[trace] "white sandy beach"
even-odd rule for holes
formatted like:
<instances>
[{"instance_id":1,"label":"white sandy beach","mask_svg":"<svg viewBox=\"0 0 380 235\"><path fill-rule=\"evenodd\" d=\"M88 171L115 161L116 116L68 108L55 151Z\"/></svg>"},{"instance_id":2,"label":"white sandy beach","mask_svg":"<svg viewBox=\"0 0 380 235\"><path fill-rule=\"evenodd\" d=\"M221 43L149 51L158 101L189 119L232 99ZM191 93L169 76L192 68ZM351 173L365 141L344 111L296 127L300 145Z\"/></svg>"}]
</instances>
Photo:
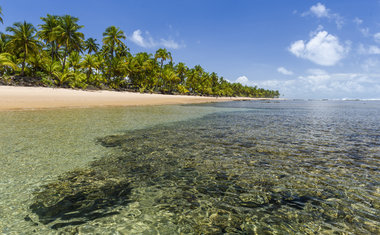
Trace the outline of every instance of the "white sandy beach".
<instances>
[{"instance_id":1,"label":"white sandy beach","mask_svg":"<svg viewBox=\"0 0 380 235\"><path fill-rule=\"evenodd\" d=\"M58 88L30 87L0 86L0 111L13 110L42 109L50 108L79 107L113 106L129 106L152 105L181 104L197 103L218 102L236 100L247 100L252 98L229 98L225 97L221 98L196 96L176 95L144 94L129 92L104 91L88 91L68 89Z\"/></svg>"}]
</instances>

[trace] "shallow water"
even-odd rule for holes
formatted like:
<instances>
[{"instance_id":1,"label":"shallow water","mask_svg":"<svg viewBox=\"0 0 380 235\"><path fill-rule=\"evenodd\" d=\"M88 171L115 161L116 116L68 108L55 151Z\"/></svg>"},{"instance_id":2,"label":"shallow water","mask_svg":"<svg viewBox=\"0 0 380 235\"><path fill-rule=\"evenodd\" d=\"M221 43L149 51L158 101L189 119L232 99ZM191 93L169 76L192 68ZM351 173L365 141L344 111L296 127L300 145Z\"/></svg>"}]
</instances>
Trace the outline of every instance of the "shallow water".
<instances>
[{"instance_id":1,"label":"shallow water","mask_svg":"<svg viewBox=\"0 0 380 235\"><path fill-rule=\"evenodd\" d=\"M273 234L333 234L378 234L380 225L380 173L380 102L324 101L274 101L268 102L238 102L198 105L137 108L82 109L0 113L1 157L3 163L0 175L1 205L0 224L2 233L63 233L176 234Z\"/></svg>"},{"instance_id":2,"label":"shallow water","mask_svg":"<svg viewBox=\"0 0 380 235\"><path fill-rule=\"evenodd\" d=\"M96 138L112 134L121 134L128 130L147 128L159 124L186 120L199 117L214 112L228 109L219 108L174 106L135 107L119 108L58 109L53 110L23 111L0 112L0 234L13 232L17 234L34 230L24 219L32 196L32 192L48 182L56 180L58 175L78 168L85 167L92 160L103 157L107 154L107 150L94 142Z\"/></svg>"}]
</instances>

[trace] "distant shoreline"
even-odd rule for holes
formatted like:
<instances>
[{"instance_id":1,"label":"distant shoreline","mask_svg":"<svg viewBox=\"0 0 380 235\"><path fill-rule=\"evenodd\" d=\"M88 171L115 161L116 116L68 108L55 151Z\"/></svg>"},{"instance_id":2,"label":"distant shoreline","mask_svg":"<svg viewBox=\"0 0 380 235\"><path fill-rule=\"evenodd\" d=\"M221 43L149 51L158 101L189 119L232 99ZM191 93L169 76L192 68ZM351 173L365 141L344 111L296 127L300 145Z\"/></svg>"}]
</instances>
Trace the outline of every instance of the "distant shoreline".
<instances>
[{"instance_id":1,"label":"distant shoreline","mask_svg":"<svg viewBox=\"0 0 380 235\"><path fill-rule=\"evenodd\" d=\"M62 88L32 87L6 86L0 86L0 111L27 110L61 108L78 108L95 107L118 106L137 106L158 105L181 104L203 103L218 102L224 102L238 100L278 100L275 98L256 98L234 97L216 97L198 96L178 95L146 94L130 92L107 91L103 90L91 91L78 90Z\"/></svg>"}]
</instances>

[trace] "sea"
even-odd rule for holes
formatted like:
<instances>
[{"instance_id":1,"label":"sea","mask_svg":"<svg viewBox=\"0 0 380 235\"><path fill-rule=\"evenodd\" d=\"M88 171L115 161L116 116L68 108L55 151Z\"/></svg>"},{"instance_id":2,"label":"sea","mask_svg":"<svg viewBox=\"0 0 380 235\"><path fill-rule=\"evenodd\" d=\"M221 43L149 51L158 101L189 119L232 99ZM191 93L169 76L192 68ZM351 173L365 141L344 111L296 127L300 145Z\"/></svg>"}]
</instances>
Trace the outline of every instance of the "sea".
<instances>
[{"instance_id":1,"label":"sea","mask_svg":"<svg viewBox=\"0 0 380 235\"><path fill-rule=\"evenodd\" d=\"M264 100L260 101L239 101L191 105L178 105L129 107L78 108L8 111L0 112L0 234L380 234L380 101L372 100Z\"/></svg>"}]
</instances>

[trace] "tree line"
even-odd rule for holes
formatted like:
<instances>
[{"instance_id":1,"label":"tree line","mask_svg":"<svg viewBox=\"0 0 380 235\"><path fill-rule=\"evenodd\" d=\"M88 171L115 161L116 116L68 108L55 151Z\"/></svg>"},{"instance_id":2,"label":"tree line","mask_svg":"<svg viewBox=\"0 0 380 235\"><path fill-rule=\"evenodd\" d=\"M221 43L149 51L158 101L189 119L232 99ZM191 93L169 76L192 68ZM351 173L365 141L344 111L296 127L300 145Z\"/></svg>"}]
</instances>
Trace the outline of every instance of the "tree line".
<instances>
[{"instance_id":1,"label":"tree line","mask_svg":"<svg viewBox=\"0 0 380 235\"><path fill-rule=\"evenodd\" d=\"M199 65L189 68L182 62L174 63L170 52L162 48L157 50L154 55L146 52L140 52L132 55L125 43L126 38L125 34L119 27L111 26L105 29L101 43L93 38L86 38L80 30L85 26L79 25L79 19L69 15L58 16L49 14L45 17L41 17L42 23L36 27L26 21L16 23L6 28L6 33L0 32L0 75L3 80L9 80L15 77L29 77L37 79L44 85L49 86L79 88L84 89L93 88L100 89L133 90L143 92L154 92L176 94L189 94L221 96L265 97L270 98L279 97L279 92L230 82L219 76L214 72L210 73L206 71ZM3 23L2 15L0 7L0 22Z\"/></svg>"}]
</instances>

